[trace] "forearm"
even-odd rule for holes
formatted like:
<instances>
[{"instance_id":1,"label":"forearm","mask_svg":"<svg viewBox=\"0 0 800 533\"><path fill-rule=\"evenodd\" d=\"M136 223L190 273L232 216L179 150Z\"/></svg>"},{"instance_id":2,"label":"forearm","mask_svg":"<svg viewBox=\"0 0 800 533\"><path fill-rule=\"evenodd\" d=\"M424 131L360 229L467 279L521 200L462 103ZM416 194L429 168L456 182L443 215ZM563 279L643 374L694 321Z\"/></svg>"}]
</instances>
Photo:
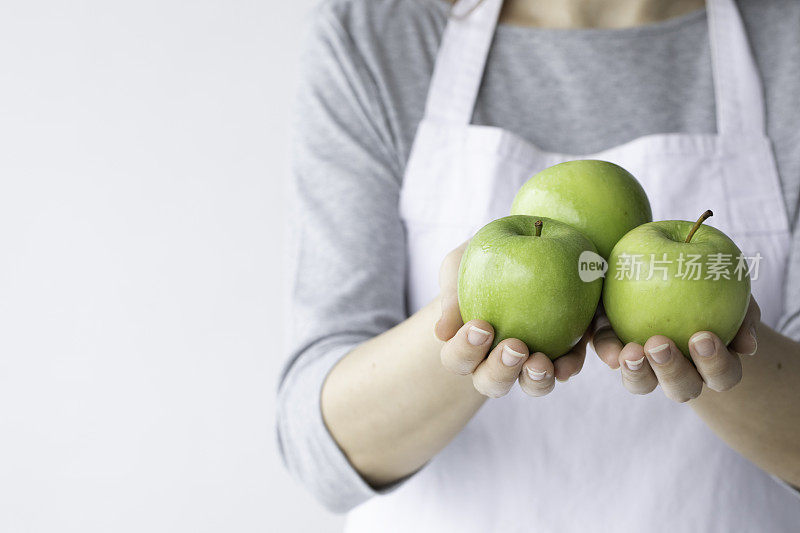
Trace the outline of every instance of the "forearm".
<instances>
[{"instance_id":1,"label":"forearm","mask_svg":"<svg viewBox=\"0 0 800 533\"><path fill-rule=\"evenodd\" d=\"M433 336L434 325L440 313L438 300L433 302L397 326L357 347L336 365L327 378L322 390L321 407L326 425L355 468L373 486L385 485L416 471L446 445L466 424L486 399L474 389L470 376L459 376L444 370L439 355L443 343Z\"/></svg>"},{"instance_id":2,"label":"forearm","mask_svg":"<svg viewBox=\"0 0 800 533\"><path fill-rule=\"evenodd\" d=\"M705 388L700 396L691 402L693 408L712 430L732 447L760 467L796 486L800 485L800 345L764 325L760 325L758 332L759 346L757 354L753 356L742 356L742 380L735 388L725 392L718 392Z\"/></svg>"}]
</instances>

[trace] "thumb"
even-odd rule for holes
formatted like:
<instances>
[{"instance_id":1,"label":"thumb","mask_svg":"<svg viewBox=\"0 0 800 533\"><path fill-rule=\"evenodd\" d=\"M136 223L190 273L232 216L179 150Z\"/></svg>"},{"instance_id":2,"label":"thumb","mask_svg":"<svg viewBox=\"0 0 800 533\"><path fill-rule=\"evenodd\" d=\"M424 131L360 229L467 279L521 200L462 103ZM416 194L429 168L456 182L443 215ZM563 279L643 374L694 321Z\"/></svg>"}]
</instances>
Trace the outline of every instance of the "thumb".
<instances>
[{"instance_id":1,"label":"thumb","mask_svg":"<svg viewBox=\"0 0 800 533\"><path fill-rule=\"evenodd\" d=\"M435 334L437 338L443 341L448 341L456 334L463 324L458 303L457 291L450 291L440 296L441 308L442 313L440 318L435 325Z\"/></svg>"},{"instance_id":2,"label":"thumb","mask_svg":"<svg viewBox=\"0 0 800 533\"><path fill-rule=\"evenodd\" d=\"M469 241L466 241L446 255L442 263L439 275L441 315L435 326L435 336L444 342L451 339L463 324L459 308L457 291L458 279L458 273L461 259Z\"/></svg>"}]
</instances>

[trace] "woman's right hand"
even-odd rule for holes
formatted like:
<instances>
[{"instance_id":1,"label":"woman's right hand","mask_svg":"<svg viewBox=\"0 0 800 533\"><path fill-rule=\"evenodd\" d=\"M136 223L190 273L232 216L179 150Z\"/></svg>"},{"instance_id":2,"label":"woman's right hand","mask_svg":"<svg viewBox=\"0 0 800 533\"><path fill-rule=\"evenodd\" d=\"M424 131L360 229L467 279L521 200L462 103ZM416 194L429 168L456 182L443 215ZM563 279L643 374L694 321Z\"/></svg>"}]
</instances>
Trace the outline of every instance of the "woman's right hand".
<instances>
[{"instance_id":1,"label":"woman's right hand","mask_svg":"<svg viewBox=\"0 0 800 533\"><path fill-rule=\"evenodd\" d=\"M504 339L490 352L494 336L494 329L488 322L481 320L472 320L464 324L461 317L457 295L458 272L461 258L468 243L465 242L446 256L441 266L439 278L442 314L435 326L435 336L445 343L441 350L441 362L446 369L460 375L472 375L473 385L478 392L491 398L498 398L508 393L518 379L523 391L532 396L544 396L555 388L555 380L566 381L581 370L585 357L585 351L588 335L584 336L569 353L553 361L540 351L530 354L525 343L518 339Z\"/></svg>"}]
</instances>

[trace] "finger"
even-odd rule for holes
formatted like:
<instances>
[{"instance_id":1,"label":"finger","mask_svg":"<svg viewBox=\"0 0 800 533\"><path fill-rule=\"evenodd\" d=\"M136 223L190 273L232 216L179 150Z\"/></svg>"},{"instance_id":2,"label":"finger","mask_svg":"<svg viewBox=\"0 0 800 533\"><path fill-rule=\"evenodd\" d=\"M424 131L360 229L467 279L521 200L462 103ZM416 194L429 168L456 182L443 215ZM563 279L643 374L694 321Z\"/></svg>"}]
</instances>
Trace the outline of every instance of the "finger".
<instances>
[{"instance_id":1,"label":"finger","mask_svg":"<svg viewBox=\"0 0 800 533\"><path fill-rule=\"evenodd\" d=\"M479 320L473 320L462 326L452 338L442 346L440 355L443 366L452 372L461 375L471 374L475 369L485 358L492 344L494 333L492 326L487 322Z\"/></svg>"},{"instance_id":2,"label":"finger","mask_svg":"<svg viewBox=\"0 0 800 533\"><path fill-rule=\"evenodd\" d=\"M761 319L761 313L760 308L754 298L751 296L749 306L744 319L736 335L729 345L730 349L742 355L754 355L757 350L757 327Z\"/></svg>"},{"instance_id":3,"label":"finger","mask_svg":"<svg viewBox=\"0 0 800 533\"><path fill-rule=\"evenodd\" d=\"M609 324L604 325L597 329L592 338L592 345L595 351L601 360L607 364L610 368L615 369L619 368L619 357L620 353L623 348L623 344L617 336Z\"/></svg>"},{"instance_id":4,"label":"finger","mask_svg":"<svg viewBox=\"0 0 800 533\"><path fill-rule=\"evenodd\" d=\"M652 337L645 343L644 350L648 360L666 396L677 402L685 402L695 398L702 392L703 379L691 363L677 347L673 341L662 335L657 335Z\"/></svg>"},{"instance_id":5,"label":"finger","mask_svg":"<svg viewBox=\"0 0 800 533\"><path fill-rule=\"evenodd\" d=\"M434 330L435 335L439 340L446 341L450 340L459 330L464 324L460 312L458 301L457 292L442 292L440 299L441 307L441 316L435 325Z\"/></svg>"},{"instance_id":6,"label":"finger","mask_svg":"<svg viewBox=\"0 0 800 533\"><path fill-rule=\"evenodd\" d=\"M434 329L436 337L443 341L451 339L463 324L458 303L457 287L460 262L468 242L468 240L446 255L441 265L439 275L441 311L441 317L437 322Z\"/></svg>"},{"instance_id":7,"label":"finger","mask_svg":"<svg viewBox=\"0 0 800 533\"><path fill-rule=\"evenodd\" d=\"M644 349L641 345L634 343L630 343L625 345L619 354L618 365L621 369L621 373L623 385L628 391L634 394L647 394L653 391L658 384L658 380L645 355Z\"/></svg>"},{"instance_id":8,"label":"finger","mask_svg":"<svg viewBox=\"0 0 800 533\"><path fill-rule=\"evenodd\" d=\"M571 351L553 361L555 377L558 381L564 382L568 381L571 377L579 373L585 361L585 349L590 334L588 330Z\"/></svg>"},{"instance_id":9,"label":"finger","mask_svg":"<svg viewBox=\"0 0 800 533\"><path fill-rule=\"evenodd\" d=\"M698 372L708 387L716 391L725 391L730 389L741 381L742 375L742 365L738 354L727 349L719 337L710 332L705 331L694 334L689 341L689 350Z\"/></svg>"},{"instance_id":10,"label":"finger","mask_svg":"<svg viewBox=\"0 0 800 533\"><path fill-rule=\"evenodd\" d=\"M555 386L555 381L554 377L555 373L553 362L544 354L540 352L536 352L529 357L527 361L523 364L523 369L519 376L519 381L521 389L527 394L531 396L538 397L543 396L551 392Z\"/></svg>"},{"instance_id":11,"label":"finger","mask_svg":"<svg viewBox=\"0 0 800 533\"><path fill-rule=\"evenodd\" d=\"M452 290L457 288L457 276L463 254L470 240L467 240L447 254L443 260L440 268L439 277L439 285L441 290Z\"/></svg>"},{"instance_id":12,"label":"finger","mask_svg":"<svg viewBox=\"0 0 800 533\"><path fill-rule=\"evenodd\" d=\"M497 398L506 395L517 380L523 364L528 358L529 353L525 343L517 339L506 339L501 342L475 370L472 375L474 388L482 394L491 398Z\"/></svg>"}]
</instances>

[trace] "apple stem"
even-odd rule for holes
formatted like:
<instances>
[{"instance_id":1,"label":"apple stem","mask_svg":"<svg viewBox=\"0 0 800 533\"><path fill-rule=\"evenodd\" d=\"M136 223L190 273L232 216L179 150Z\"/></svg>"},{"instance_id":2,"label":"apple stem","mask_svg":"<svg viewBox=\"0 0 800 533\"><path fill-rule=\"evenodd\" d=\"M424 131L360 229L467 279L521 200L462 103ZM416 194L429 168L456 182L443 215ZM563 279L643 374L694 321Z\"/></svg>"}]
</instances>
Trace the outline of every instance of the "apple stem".
<instances>
[{"instance_id":1,"label":"apple stem","mask_svg":"<svg viewBox=\"0 0 800 533\"><path fill-rule=\"evenodd\" d=\"M689 243L697 230L703 223L707 219L712 216L713 216L713 212L710 210L706 210L698 219L693 226L689 232L685 240L685 243Z\"/></svg>"},{"instance_id":2,"label":"apple stem","mask_svg":"<svg viewBox=\"0 0 800 533\"><path fill-rule=\"evenodd\" d=\"M541 220L537 220L534 224L535 230L535 236L537 237L541 236L542 228L543 224Z\"/></svg>"}]
</instances>

